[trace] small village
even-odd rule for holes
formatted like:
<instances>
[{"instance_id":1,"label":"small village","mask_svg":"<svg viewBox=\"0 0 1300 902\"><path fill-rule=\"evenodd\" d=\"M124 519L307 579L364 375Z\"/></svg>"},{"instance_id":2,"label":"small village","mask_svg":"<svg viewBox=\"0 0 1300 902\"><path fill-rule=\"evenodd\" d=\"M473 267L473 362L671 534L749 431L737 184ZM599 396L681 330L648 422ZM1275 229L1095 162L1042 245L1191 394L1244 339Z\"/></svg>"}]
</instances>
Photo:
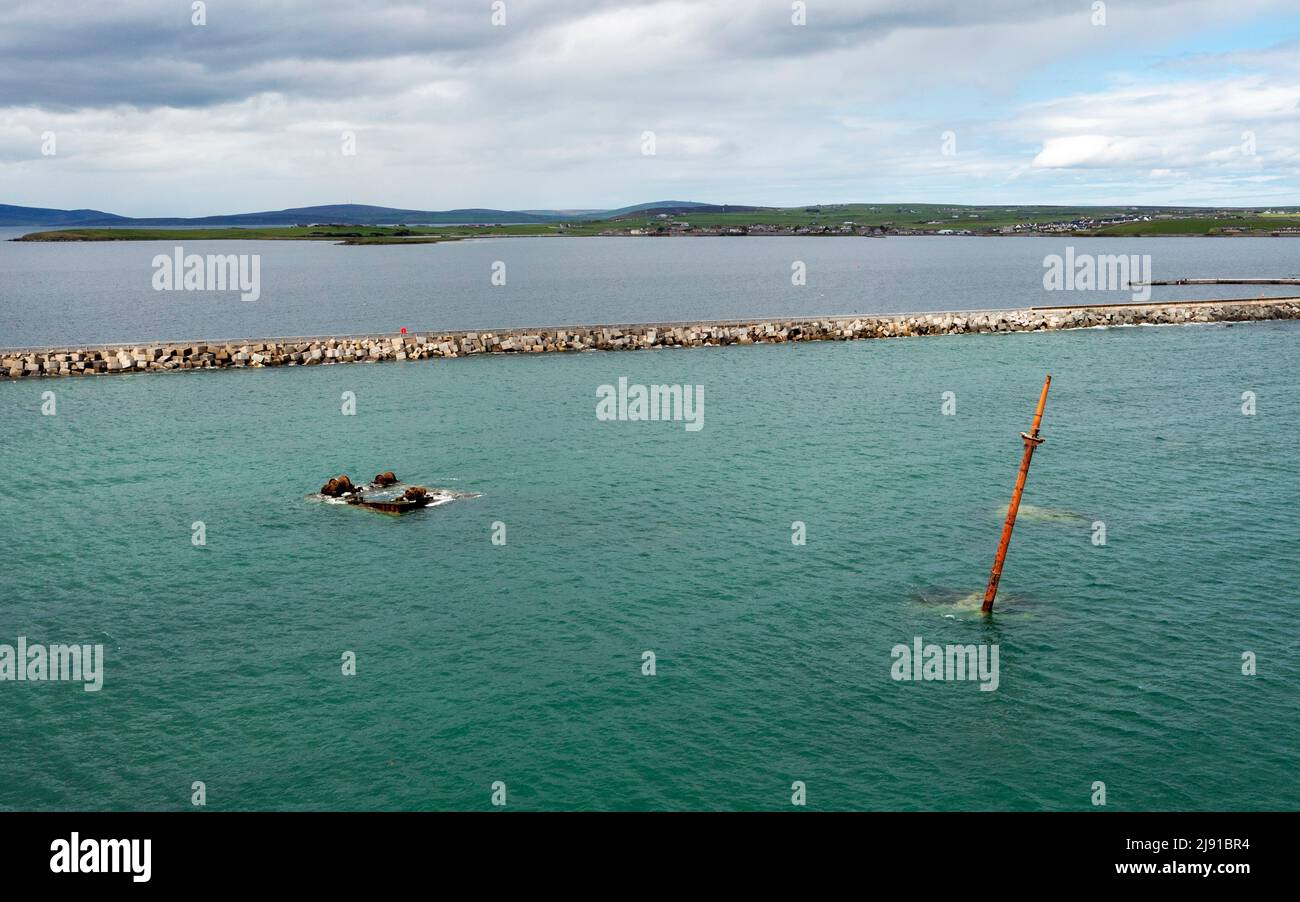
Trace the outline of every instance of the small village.
<instances>
[{"instance_id":1,"label":"small village","mask_svg":"<svg viewBox=\"0 0 1300 902\"><path fill-rule=\"evenodd\" d=\"M652 220L605 229L598 234L609 237L750 236L854 235L872 237L899 236L947 236L1071 234L1091 231L1112 226L1153 221L1153 215L1141 214L1104 218L1081 218L1049 222L1026 222L1009 225L980 224L980 213L955 213L947 220L937 219L925 220L924 227L895 224L891 222L869 225L850 220L792 225L759 222L739 225L696 224L661 212ZM899 208L899 213L914 213L918 211Z\"/></svg>"},{"instance_id":2,"label":"small village","mask_svg":"<svg viewBox=\"0 0 1300 902\"><path fill-rule=\"evenodd\" d=\"M598 235L614 237L734 236L859 236L874 237L897 236L1024 236L1093 234L1109 228L1152 224L1152 233L1162 233L1161 223L1204 218L1224 220L1242 219L1241 210L1210 210L1155 212L1137 210L1106 216L1079 216L1048 221L1027 220L1007 224L1005 212L999 211L995 222L989 213L971 212L969 208L951 208L944 210L947 218L933 218L920 221L888 221L865 223L852 219L837 220L829 210L825 222L820 219L821 208L811 207L803 211L813 215L810 221L801 223L754 222L722 224L691 222L689 211L660 212L647 219L614 221ZM1258 223L1221 224L1216 233L1226 236L1251 234L1300 235L1300 227L1284 220L1263 229ZM871 206L870 214L895 213L900 217L924 215L916 209L897 207L891 211ZM1296 215L1282 210L1268 210L1262 215L1283 217Z\"/></svg>"}]
</instances>

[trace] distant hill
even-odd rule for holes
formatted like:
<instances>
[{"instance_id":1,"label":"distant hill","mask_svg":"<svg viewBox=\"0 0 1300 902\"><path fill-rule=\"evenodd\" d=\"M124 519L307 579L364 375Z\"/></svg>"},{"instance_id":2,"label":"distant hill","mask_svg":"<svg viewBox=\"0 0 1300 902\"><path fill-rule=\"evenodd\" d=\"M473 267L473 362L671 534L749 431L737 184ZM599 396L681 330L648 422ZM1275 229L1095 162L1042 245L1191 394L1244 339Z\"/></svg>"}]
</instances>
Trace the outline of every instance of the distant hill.
<instances>
[{"instance_id":1,"label":"distant hill","mask_svg":"<svg viewBox=\"0 0 1300 902\"><path fill-rule=\"evenodd\" d=\"M667 200L641 204L603 211L601 218L613 219L648 211L658 211L695 209L711 207L711 205L696 202Z\"/></svg>"},{"instance_id":2,"label":"distant hill","mask_svg":"<svg viewBox=\"0 0 1300 902\"><path fill-rule=\"evenodd\" d=\"M130 223L129 219L100 211L87 209L75 210L64 210L16 206L0 204L0 227L12 226L61 225L75 226L91 222L97 222L105 225Z\"/></svg>"},{"instance_id":3,"label":"distant hill","mask_svg":"<svg viewBox=\"0 0 1300 902\"><path fill-rule=\"evenodd\" d=\"M639 214L650 212L657 214L678 215L725 213L748 213L771 209L762 207L742 205L717 205L689 202L664 201L607 211L599 218L612 220L628 218L640 218Z\"/></svg>"},{"instance_id":4,"label":"distant hill","mask_svg":"<svg viewBox=\"0 0 1300 902\"><path fill-rule=\"evenodd\" d=\"M534 213L477 208L442 211L423 211L354 204L316 206L259 212L186 218L180 217L126 217L95 210L62 210L0 205L0 226L52 226L75 227L145 226L265 226L332 223L367 225L407 224L411 225L470 224L509 224L553 222L573 218L569 213Z\"/></svg>"},{"instance_id":5,"label":"distant hill","mask_svg":"<svg viewBox=\"0 0 1300 902\"><path fill-rule=\"evenodd\" d=\"M136 219L131 222L137 225L259 226L331 223L366 225L386 225L395 224L424 225L478 223L494 223L511 224L554 221L555 218L520 212L478 208L443 211L425 211L352 204L316 206L273 211L192 218Z\"/></svg>"},{"instance_id":6,"label":"distant hill","mask_svg":"<svg viewBox=\"0 0 1300 902\"><path fill-rule=\"evenodd\" d=\"M564 210L548 209L544 210L534 209L526 210L522 212L550 217L559 217L569 219L593 218L608 219L654 210L670 209L689 209L707 207L711 205L696 202L668 200L646 203L614 209L588 208L562 209Z\"/></svg>"},{"instance_id":7,"label":"distant hill","mask_svg":"<svg viewBox=\"0 0 1300 902\"><path fill-rule=\"evenodd\" d=\"M356 204L323 205L280 210L189 218L175 217L134 218L93 210L66 210L0 205L0 227L15 226L110 227L115 226L193 226L218 227L298 225L331 223L365 225L519 224L555 222L578 218L595 219L612 219L650 210L682 212L689 210L744 211L758 209L753 207L721 207L682 201L660 201L612 210L563 211L559 210L510 211L485 208L473 208L442 211L425 211Z\"/></svg>"}]
</instances>

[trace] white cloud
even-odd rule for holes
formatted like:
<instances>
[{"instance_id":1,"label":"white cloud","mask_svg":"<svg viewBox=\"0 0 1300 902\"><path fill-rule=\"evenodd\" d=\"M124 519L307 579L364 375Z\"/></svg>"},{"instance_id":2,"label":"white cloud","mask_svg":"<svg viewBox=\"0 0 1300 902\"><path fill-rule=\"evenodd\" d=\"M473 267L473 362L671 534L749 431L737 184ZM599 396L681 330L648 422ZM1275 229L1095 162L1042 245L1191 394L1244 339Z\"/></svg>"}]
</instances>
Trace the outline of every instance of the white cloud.
<instances>
[{"instance_id":1,"label":"white cloud","mask_svg":"<svg viewBox=\"0 0 1300 902\"><path fill-rule=\"evenodd\" d=\"M670 197L737 203L798 203L832 200L952 200L1026 202L1129 200L1139 193L1183 203L1276 186L1280 203L1299 187L1300 70L1274 51L1234 52L1229 75L1218 58L1178 56L1184 37L1286 7L1278 0L1168 0L1111 8L1110 25L1096 29L1077 0L991 0L978 4L937 0L817 0L804 27L790 25L788 2L645 0L510 0L508 26L491 27L487 4L356 4L321 0L211 5L207 29L194 29L171 2L86 3L60 12L38 3L0 11L0 100L0 202L101 208L134 215L191 215L345 201L412 207L594 207ZM39 136L49 129L60 135L58 157L42 157ZM640 134L656 131L658 155L641 156ZM958 155L940 154L940 134L956 131ZM357 133L357 156L340 153L341 132ZM1181 66L1149 66L1174 56Z\"/></svg>"}]
</instances>

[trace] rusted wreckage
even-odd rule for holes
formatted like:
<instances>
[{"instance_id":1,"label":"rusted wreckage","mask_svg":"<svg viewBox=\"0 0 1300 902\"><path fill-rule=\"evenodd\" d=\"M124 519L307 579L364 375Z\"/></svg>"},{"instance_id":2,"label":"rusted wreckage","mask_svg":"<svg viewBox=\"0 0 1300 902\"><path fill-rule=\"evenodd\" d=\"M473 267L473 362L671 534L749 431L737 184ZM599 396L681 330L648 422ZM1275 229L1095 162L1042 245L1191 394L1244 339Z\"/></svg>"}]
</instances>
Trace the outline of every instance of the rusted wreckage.
<instances>
[{"instance_id":1,"label":"rusted wreckage","mask_svg":"<svg viewBox=\"0 0 1300 902\"><path fill-rule=\"evenodd\" d=\"M392 471L386 471L376 476L368 486L356 486L346 474L332 478L320 489L320 494L332 498L340 498L348 503L384 513L397 515L428 506L435 500L426 487L416 485L406 486L400 494L387 493L385 497L366 498L366 492L403 486Z\"/></svg>"}]
</instances>

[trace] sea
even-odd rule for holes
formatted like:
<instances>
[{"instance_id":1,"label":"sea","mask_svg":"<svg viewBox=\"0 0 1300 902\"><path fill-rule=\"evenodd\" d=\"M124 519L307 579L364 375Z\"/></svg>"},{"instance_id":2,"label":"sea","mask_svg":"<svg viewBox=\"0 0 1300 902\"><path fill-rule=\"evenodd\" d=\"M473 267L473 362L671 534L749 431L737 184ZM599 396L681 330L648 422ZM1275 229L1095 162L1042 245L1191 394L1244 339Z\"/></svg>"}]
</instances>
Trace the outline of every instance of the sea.
<instances>
[{"instance_id":1,"label":"sea","mask_svg":"<svg viewBox=\"0 0 1300 902\"><path fill-rule=\"evenodd\" d=\"M0 713L0 809L80 810L242 810L490 810L662 810L844 810L1293 810L1300 806L1297 629L1300 619L1300 322L1265 322L468 359L0 382ZM171 244L0 244L0 346L497 326L1001 307L1094 300L1042 291L1042 257L1065 250L1057 239L543 239L390 247L268 242L186 243L187 253L262 253L263 297L152 291L150 259ZM1151 254L1156 278L1296 275L1296 245L1284 239L1075 240L1076 252ZM455 499L399 518L321 500L320 484L343 472L361 483L386 470ZM102 681L5 679L4 649L25 644L101 646ZM601 391L620 384L680 386L701 398L700 422L598 418ZM978 612L1038 394L1048 373L1052 386L993 616ZM997 650L989 679L930 678L899 663L916 644ZM791 261L806 262L807 285L790 284ZM494 262L506 263L506 285L490 283ZM1187 289L1156 289L1157 296L1205 296Z\"/></svg>"},{"instance_id":2,"label":"sea","mask_svg":"<svg viewBox=\"0 0 1300 902\"><path fill-rule=\"evenodd\" d=\"M1123 255L1137 281L1197 278L1300 278L1300 239L1245 238L853 237L500 237L432 244L348 246L326 241L13 242L25 229L0 230L0 347L355 334L398 331L479 329L962 310L1132 301L1136 289L1046 290L1053 260ZM156 259L173 260L180 256L246 255L248 270L257 261L258 300L242 301L237 291L155 291ZM1300 295L1300 286L1155 286L1135 293L1162 300Z\"/></svg>"}]
</instances>

